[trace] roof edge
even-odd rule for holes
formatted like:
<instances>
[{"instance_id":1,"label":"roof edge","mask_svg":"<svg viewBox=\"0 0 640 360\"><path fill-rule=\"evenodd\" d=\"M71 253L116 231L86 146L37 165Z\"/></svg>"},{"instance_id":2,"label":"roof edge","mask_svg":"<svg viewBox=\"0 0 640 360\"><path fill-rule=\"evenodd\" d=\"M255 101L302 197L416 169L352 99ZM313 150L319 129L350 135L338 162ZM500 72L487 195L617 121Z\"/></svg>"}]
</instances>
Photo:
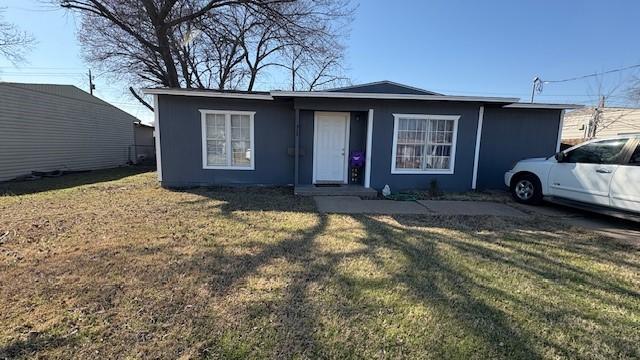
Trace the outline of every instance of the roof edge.
<instances>
[{"instance_id":1,"label":"roof edge","mask_svg":"<svg viewBox=\"0 0 640 360\"><path fill-rule=\"evenodd\" d=\"M535 103L524 103L517 102L503 106L505 108L531 109L554 109L565 110L580 109L585 107L584 105L572 104L557 104Z\"/></svg>"},{"instance_id":2,"label":"roof edge","mask_svg":"<svg viewBox=\"0 0 640 360\"><path fill-rule=\"evenodd\" d=\"M271 100L275 99L269 94L257 93L243 93L221 92L206 90L193 90L179 89L157 88L147 88L142 90L142 94L159 95L166 95L189 96L211 97L218 98L252 99L261 100Z\"/></svg>"},{"instance_id":3,"label":"roof edge","mask_svg":"<svg viewBox=\"0 0 640 360\"><path fill-rule=\"evenodd\" d=\"M376 99L399 100L422 100L445 101L485 102L508 103L513 103L518 102L521 98L493 97L469 96L434 95L400 94L378 93L360 93L338 92L304 91L271 91L271 96L275 97L298 97L321 98L340 98L363 99Z\"/></svg>"},{"instance_id":4,"label":"roof edge","mask_svg":"<svg viewBox=\"0 0 640 360\"><path fill-rule=\"evenodd\" d=\"M433 91L420 88L387 80L381 80L383 81L378 81L352 85L348 86L333 88L327 89L323 91L327 92L331 92L349 89L367 86L382 84L389 84L410 89L421 92L427 93L433 95L443 95L445 94L438 93Z\"/></svg>"}]
</instances>

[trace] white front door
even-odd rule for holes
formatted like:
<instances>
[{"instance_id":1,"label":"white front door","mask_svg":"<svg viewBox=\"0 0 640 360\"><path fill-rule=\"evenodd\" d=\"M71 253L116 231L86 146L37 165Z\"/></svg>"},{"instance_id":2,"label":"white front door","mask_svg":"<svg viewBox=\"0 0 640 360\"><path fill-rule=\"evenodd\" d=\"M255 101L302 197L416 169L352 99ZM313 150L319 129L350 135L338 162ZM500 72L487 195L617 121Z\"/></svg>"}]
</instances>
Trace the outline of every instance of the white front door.
<instances>
[{"instance_id":1,"label":"white front door","mask_svg":"<svg viewBox=\"0 0 640 360\"><path fill-rule=\"evenodd\" d=\"M327 183L347 183L347 164L348 143L349 121L349 113L323 112L315 112L314 125L313 178L313 182L318 184Z\"/></svg>"}]
</instances>

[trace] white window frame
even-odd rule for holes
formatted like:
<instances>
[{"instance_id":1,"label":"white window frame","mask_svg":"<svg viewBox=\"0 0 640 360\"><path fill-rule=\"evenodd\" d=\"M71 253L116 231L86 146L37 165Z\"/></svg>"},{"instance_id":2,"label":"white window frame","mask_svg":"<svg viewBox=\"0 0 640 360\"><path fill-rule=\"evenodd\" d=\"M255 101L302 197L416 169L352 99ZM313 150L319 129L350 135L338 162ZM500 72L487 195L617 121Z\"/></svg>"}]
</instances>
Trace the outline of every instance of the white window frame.
<instances>
[{"instance_id":1,"label":"white window frame","mask_svg":"<svg viewBox=\"0 0 640 360\"><path fill-rule=\"evenodd\" d=\"M391 174L454 174L455 168L455 160L457 143L458 121L461 115L442 115L420 114L393 114L394 118L393 142L392 149ZM454 120L450 159L450 169L428 169L424 170L420 169L396 169L396 159L398 135L399 123L400 118L406 118L424 120Z\"/></svg>"},{"instance_id":2,"label":"white window frame","mask_svg":"<svg viewBox=\"0 0 640 360\"><path fill-rule=\"evenodd\" d=\"M254 118L255 112L245 111L219 110L200 109L201 117L202 154L202 163L203 169L228 170L255 170L255 156L256 154L254 136ZM207 115L216 115L216 114L225 116L225 140L227 163L231 164L231 158L232 154L231 149L231 131L230 127L231 119L231 115L249 115L250 131L250 147L251 151L250 166L214 165L208 165L207 158L207 132L206 121Z\"/></svg>"}]
</instances>

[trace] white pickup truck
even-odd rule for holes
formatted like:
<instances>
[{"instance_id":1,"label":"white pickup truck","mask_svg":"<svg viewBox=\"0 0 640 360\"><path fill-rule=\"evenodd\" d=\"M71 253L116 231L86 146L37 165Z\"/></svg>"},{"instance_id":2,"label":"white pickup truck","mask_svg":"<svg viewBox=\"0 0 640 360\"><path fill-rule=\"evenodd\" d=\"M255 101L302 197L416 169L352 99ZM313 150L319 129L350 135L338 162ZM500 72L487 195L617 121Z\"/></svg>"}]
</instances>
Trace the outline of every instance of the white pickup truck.
<instances>
[{"instance_id":1,"label":"white pickup truck","mask_svg":"<svg viewBox=\"0 0 640 360\"><path fill-rule=\"evenodd\" d=\"M616 216L638 219L640 215L640 135L630 135L589 141L558 153L553 157L528 159L517 162L513 168L505 173L505 183L510 189L515 200L522 203L533 204L540 203L543 199L589 210L593 210Z\"/></svg>"}]
</instances>

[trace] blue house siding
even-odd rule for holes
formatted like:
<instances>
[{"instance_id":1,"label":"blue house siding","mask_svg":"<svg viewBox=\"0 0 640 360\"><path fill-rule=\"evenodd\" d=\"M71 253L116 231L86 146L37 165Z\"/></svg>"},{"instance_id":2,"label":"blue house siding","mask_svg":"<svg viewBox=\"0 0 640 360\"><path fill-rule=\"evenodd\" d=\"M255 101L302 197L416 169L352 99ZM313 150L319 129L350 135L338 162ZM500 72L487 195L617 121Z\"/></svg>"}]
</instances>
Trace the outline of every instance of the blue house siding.
<instances>
[{"instance_id":1,"label":"blue house siding","mask_svg":"<svg viewBox=\"0 0 640 360\"><path fill-rule=\"evenodd\" d=\"M289 148L294 148L294 110L291 101L246 100L236 99L217 99L198 97L159 95L159 115L163 186L178 187L205 185L285 185L294 183L294 157L289 154ZM200 109L223 110L254 111L255 170L215 170L202 168L202 142Z\"/></svg>"},{"instance_id":2,"label":"blue house siding","mask_svg":"<svg viewBox=\"0 0 640 360\"><path fill-rule=\"evenodd\" d=\"M541 157L547 157L553 155L556 150L558 132L561 110L529 109L515 109L492 107L485 107L479 160L477 185L478 189L501 189L505 188L503 173L512 168L517 161L528 158Z\"/></svg>"},{"instance_id":3,"label":"blue house siding","mask_svg":"<svg viewBox=\"0 0 640 360\"><path fill-rule=\"evenodd\" d=\"M387 183L393 191L428 188L433 180L437 182L439 189L446 191L465 191L471 189L476 133L478 120L479 104L467 103L403 101L385 101L378 102L374 109L373 144L371 178L371 187L381 190ZM394 113L426 114L433 115L459 115L454 174L391 174L391 169L393 138Z\"/></svg>"},{"instance_id":4,"label":"blue house siding","mask_svg":"<svg viewBox=\"0 0 640 360\"><path fill-rule=\"evenodd\" d=\"M472 186L474 156L480 103L471 102L359 99L298 98L289 100L253 100L170 95L159 95L159 122L163 186L178 187L205 185L290 185L294 183L295 109L300 110L300 139L299 184L311 184L313 169L313 135L315 111L342 111L351 113L350 150L365 150L368 109L374 109L374 119L371 155L371 187L379 190L388 184L393 191L428 188L434 179L442 191L469 191ZM521 109L502 108L498 105L485 105L484 121L479 158L478 188L485 189L503 188L502 175L518 160L529 157L549 156L555 152L560 110ZM399 113L442 115L459 115L457 134L454 174L391 174L394 115ZM215 170L202 168L201 109L218 110L254 111L255 170Z\"/></svg>"}]
</instances>

